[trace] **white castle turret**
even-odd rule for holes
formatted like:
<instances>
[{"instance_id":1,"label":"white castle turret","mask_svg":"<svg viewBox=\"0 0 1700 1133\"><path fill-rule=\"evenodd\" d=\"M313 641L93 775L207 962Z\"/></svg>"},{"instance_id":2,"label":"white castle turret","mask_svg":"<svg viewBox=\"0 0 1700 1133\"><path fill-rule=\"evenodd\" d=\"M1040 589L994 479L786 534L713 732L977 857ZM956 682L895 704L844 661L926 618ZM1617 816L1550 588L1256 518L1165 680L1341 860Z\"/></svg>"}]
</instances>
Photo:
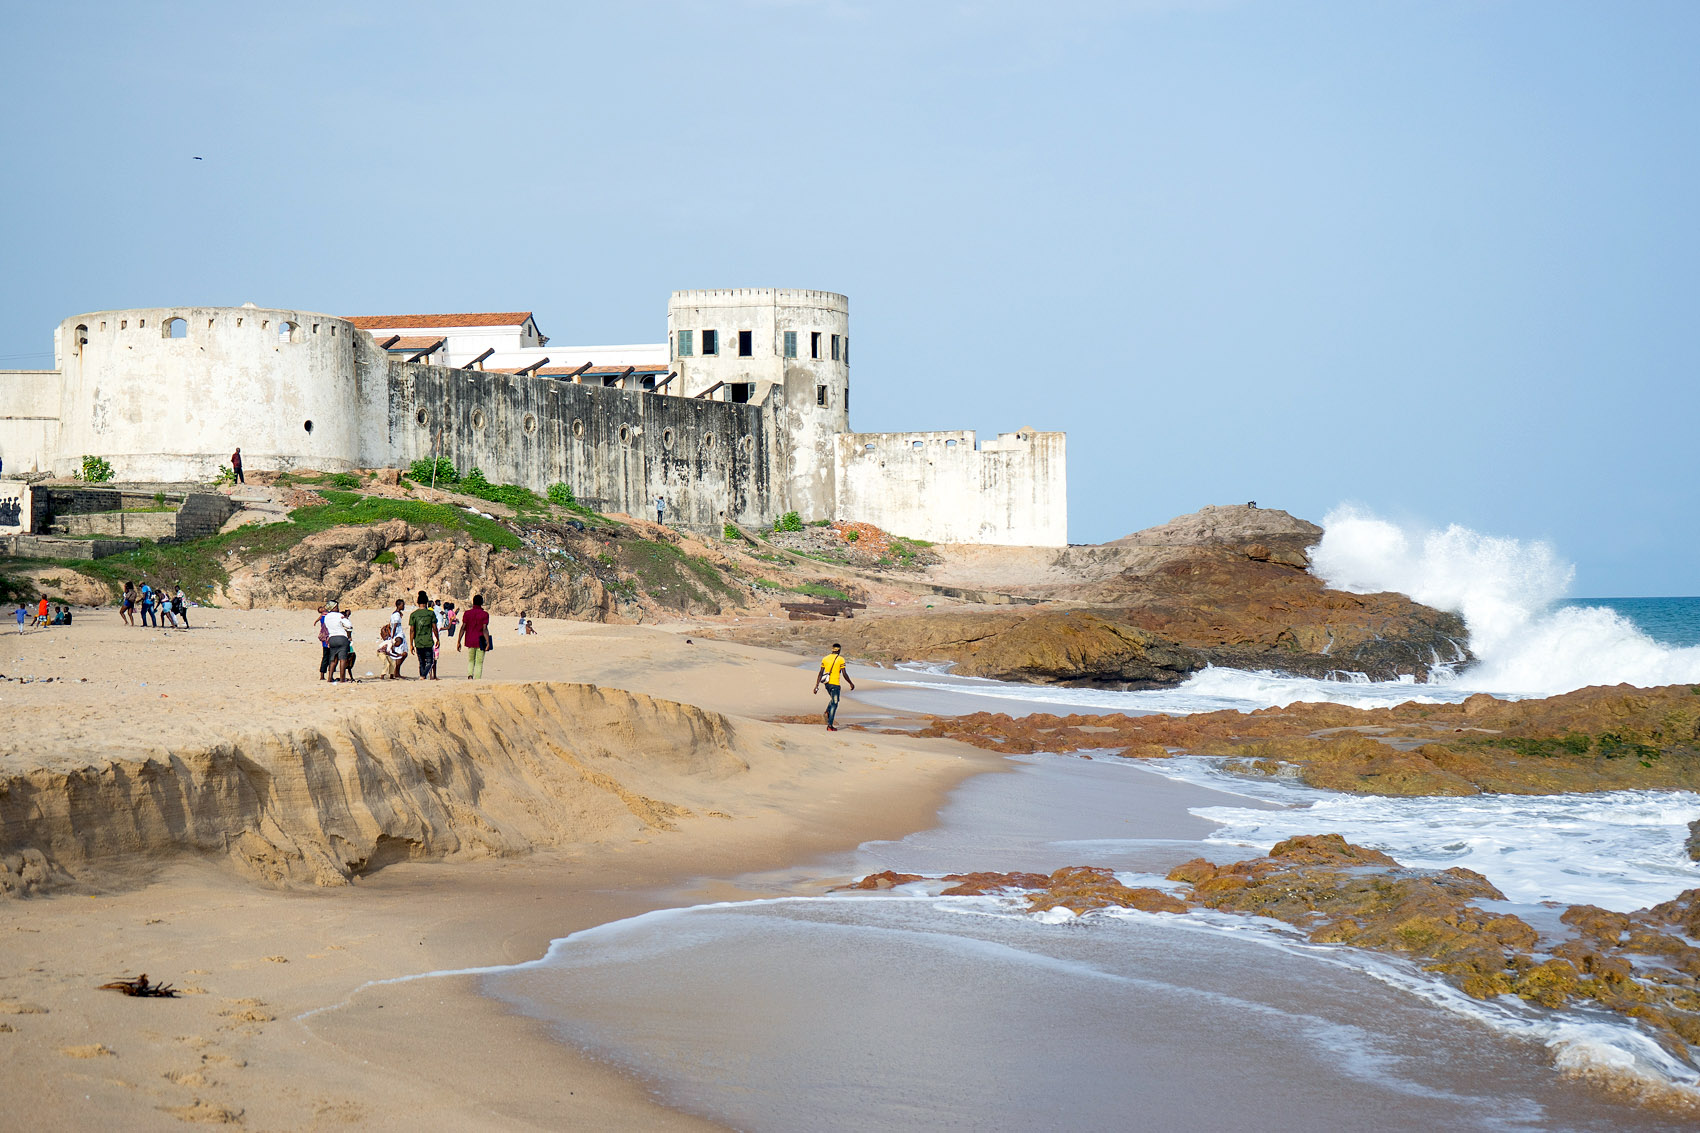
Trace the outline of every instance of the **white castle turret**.
<instances>
[{"instance_id":1,"label":"white castle turret","mask_svg":"<svg viewBox=\"0 0 1700 1133\"><path fill-rule=\"evenodd\" d=\"M781 426L777 458L790 501L806 521L834 515L833 435L848 431L849 371L848 298L826 291L762 288L674 291L667 307L670 357L686 396L741 402L772 403Z\"/></svg>"}]
</instances>

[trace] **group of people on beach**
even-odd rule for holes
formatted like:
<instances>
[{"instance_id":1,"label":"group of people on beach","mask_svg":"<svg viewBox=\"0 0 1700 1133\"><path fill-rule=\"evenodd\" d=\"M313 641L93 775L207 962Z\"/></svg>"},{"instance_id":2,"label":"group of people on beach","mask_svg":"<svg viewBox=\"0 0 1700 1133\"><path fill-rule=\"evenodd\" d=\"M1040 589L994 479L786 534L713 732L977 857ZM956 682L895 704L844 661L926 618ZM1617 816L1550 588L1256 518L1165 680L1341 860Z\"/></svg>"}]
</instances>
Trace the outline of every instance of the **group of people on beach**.
<instances>
[{"instance_id":1,"label":"group of people on beach","mask_svg":"<svg viewBox=\"0 0 1700 1133\"><path fill-rule=\"evenodd\" d=\"M406 680L400 669L411 651L417 658L419 680L438 680L438 654L445 638L455 641L456 651L469 653L467 679L481 679L486 656L494 647L492 626L482 595L475 595L469 608L459 612L454 601L432 600L424 590L418 592L414 608L409 612L403 599L395 599L393 610L377 630L376 649L386 668L379 679ZM353 613L348 603L332 602L318 608L316 630L322 649L319 679L333 683L352 682L355 659ZM521 613L516 633L536 634L526 613Z\"/></svg>"},{"instance_id":2,"label":"group of people on beach","mask_svg":"<svg viewBox=\"0 0 1700 1133\"><path fill-rule=\"evenodd\" d=\"M32 615L26 602L20 601L15 612L18 633L22 634L30 628L57 626L67 626L72 624L72 613L67 606L52 607L47 598L41 597L38 603L36 612Z\"/></svg>"},{"instance_id":3,"label":"group of people on beach","mask_svg":"<svg viewBox=\"0 0 1700 1133\"><path fill-rule=\"evenodd\" d=\"M189 603L179 582L172 591L163 584L156 587L144 580L138 589L133 581L126 580L120 602L120 618L126 625L153 627L191 629L188 617Z\"/></svg>"}]
</instances>

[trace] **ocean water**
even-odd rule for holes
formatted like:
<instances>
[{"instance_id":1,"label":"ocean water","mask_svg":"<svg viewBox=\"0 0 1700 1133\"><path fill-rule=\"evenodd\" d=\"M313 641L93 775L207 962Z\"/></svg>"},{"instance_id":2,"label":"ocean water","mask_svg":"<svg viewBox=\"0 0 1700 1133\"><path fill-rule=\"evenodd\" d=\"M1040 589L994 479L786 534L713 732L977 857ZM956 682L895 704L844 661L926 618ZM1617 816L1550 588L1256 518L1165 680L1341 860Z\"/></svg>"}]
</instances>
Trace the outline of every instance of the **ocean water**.
<instances>
[{"instance_id":1,"label":"ocean water","mask_svg":"<svg viewBox=\"0 0 1700 1133\"><path fill-rule=\"evenodd\" d=\"M1475 1002L1401 959L1311 944L1280 923L1214 914L1028 914L1018 901L941 897L929 881L881 894L821 894L827 881L890 869L934 877L952 871L1110 866L1128 883L1158 885L1179 860L1255 856L1290 834L1336 832L1416 866L1466 866L1486 875L1529 920L1552 922L1556 901L1633 910L1700 885L1700 869L1683 851L1688 822L1700 817L1700 796L1687 792L1618 792L1584 796L1403 799L1344 796L1278 780L1240 780L1203 757L1154 762L1039 756L1014 758L1015 773L977 777L956 791L934 829L738 884L771 899L661 911L559 939L542 960L485 974L485 991L548 1023L563 1041L645 1074L671 1104L747 1129L1317 1128L1620 1129L1692 1127L1626 1100L1700 1096L1700 1071L1616 1016L1546 1010L1511 1000ZM1700 682L1700 598L1576 600L1565 595L1573 572L1550 547L1464 531L1415 532L1344 509L1329 516L1313 569L1342 590L1397 590L1464 616L1478 665L1435 656L1426 681L1378 682L1347 672L1325 681L1210 668L1177 689L1137 692L1040 687L954 677L934 666L879 672L891 685L856 700L932 711L1189 712L1329 701L1361 706L1460 700L1479 691L1512 697L1548 695L1594 684Z\"/></svg>"},{"instance_id":2,"label":"ocean water","mask_svg":"<svg viewBox=\"0 0 1700 1133\"><path fill-rule=\"evenodd\" d=\"M1345 948L1313 946L1281 924L1212 914L1028 914L1016 900L937 897L941 883L917 883L882 894L795 895L660 911L557 940L543 960L484 975L484 991L550 1026L564 1042L645 1074L668 1103L746 1129L1043 1129L1122 1128L1651 1129L1676 1127L1655 1112L1614 1103L1568 1076L1580 1070L1603 1074L1628 1091L1682 1089L1696 1074L1629 1025L1606 1019L1470 1000L1409 964ZM1225 794L1127 761L1035 755L1015 759L1015 773L979 776L955 793L935 828L808 867L817 878L851 877L886 869L931 875L974 869L1051 869L1071 863L1110 866L1126 883L1162 886L1171 865L1202 853L1228 858L1214 811L1236 812L1230 830L1259 839L1239 812L1279 822L1292 804ZM1632 856L1670 859L1662 882L1636 879L1646 893L1673 891L1686 881L1665 832L1647 827ZM1597 858L1583 862L1594 888L1610 888L1615 867ZM740 880L757 890L792 888L796 872ZM1137 816L1156 802L1175 817L1154 824Z\"/></svg>"}]
</instances>

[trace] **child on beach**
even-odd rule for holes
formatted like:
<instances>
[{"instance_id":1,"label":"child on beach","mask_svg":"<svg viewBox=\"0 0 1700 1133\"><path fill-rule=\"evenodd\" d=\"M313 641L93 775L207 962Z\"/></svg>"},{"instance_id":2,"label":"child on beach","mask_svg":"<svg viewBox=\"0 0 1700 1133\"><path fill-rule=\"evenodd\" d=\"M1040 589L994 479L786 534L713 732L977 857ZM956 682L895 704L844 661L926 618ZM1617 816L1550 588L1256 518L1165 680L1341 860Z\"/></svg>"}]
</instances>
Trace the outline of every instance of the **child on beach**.
<instances>
[{"instance_id":1,"label":"child on beach","mask_svg":"<svg viewBox=\"0 0 1700 1133\"><path fill-rule=\"evenodd\" d=\"M516 628L516 632L523 635L534 634L537 632L531 623L526 612L522 611Z\"/></svg>"},{"instance_id":2,"label":"child on beach","mask_svg":"<svg viewBox=\"0 0 1700 1133\"><path fill-rule=\"evenodd\" d=\"M120 616L123 623L132 626L136 625L135 617L136 595L133 581L126 580L121 601Z\"/></svg>"},{"instance_id":3,"label":"child on beach","mask_svg":"<svg viewBox=\"0 0 1700 1133\"><path fill-rule=\"evenodd\" d=\"M49 615L50 609L48 600L44 597L39 600L37 613L33 624L37 626L46 627L50 625L50 619Z\"/></svg>"},{"instance_id":4,"label":"child on beach","mask_svg":"<svg viewBox=\"0 0 1700 1133\"><path fill-rule=\"evenodd\" d=\"M20 601L17 608L16 613L17 632L21 635L26 632L26 623L28 616L26 604Z\"/></svg>"},{"instance_id":5,"label":"child on beach","mask_svg":"<svg viewBox=\"0 0 1700 1133\"><path fill-rule=\"evenodd\" d=\"M379 654L388 668L384 679L400 680L400 667L408 654L406 635L402 630L395 628L388 622L381 627L380 634Z\"/></svg>"},{"instance_id":6,"label":"child on beach","mask_svg":"<svg viewBox=\"0 0 1700 1133\"><path fill-rule=\"evenodd\" d=\"M172 605L173 613L183 629L190 629L187 613L187 601L186 596L180 584L178 584L172 599Z\"/></svg>"}]
</instances>

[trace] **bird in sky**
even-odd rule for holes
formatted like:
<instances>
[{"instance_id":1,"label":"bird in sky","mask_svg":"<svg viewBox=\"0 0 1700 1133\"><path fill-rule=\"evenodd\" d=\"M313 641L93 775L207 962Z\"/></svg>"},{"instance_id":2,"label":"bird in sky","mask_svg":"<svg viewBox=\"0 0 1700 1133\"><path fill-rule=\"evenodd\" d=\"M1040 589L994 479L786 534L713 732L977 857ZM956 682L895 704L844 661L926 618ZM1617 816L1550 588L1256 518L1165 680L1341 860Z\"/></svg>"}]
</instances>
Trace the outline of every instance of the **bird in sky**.
<instances>
[{"instance_id":1,"label":"bird in sky","mask_svg":"<svg viewBox=\"0 0 1700 1133\"><path fill-rule=\"evenodd\" d=\"M193 160L197 161L201 161L204 159L200 156L194 156Z\"/></svg>"}]
</instances>

